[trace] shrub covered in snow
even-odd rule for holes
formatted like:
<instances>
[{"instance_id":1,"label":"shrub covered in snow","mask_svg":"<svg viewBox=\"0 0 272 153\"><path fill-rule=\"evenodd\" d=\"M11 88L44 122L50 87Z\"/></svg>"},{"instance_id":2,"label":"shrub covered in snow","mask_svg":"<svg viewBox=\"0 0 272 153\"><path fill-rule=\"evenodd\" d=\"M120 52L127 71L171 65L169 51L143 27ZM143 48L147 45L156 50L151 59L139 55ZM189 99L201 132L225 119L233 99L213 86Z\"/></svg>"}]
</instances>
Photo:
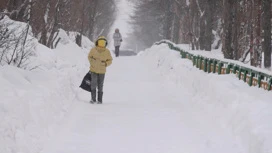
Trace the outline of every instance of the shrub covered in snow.
<instances>
[{"instance_id":1,"label":"shrub covered in snow","mask_svg":"<svg viewBox=\"0 0 272 153\"><path fill-rule=\"evenodd\" d=\"M5 65L13 65L22 68L29 68L28 65L31 61L28 60L33 56L35 56L35 48L38 43L37 39L34 38L31 29L31 27L25 23L15 21L11 20L6 16L1 20L0 21L0 63L2 66Z\"/></svg>"}]
</instances>

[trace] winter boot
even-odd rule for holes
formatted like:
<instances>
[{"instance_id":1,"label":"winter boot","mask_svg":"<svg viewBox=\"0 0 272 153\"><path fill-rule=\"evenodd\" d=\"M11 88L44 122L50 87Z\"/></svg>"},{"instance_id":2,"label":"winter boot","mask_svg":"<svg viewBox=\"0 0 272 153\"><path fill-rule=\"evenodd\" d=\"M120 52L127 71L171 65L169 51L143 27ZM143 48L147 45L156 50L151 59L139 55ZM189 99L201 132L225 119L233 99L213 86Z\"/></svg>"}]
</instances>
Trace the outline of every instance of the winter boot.
<instances>
[{"instance_id":1,"label":"winter boot","mask_svg":"<svg viewBox=\"0 0 272 153\"><path fill-rule=\"evenodd\" d=\"M94 90L91 91L92 100L89 102L92 103L92 104L96 102L96 91Z\"/></svg>"},{"instance_id":2,"label":"winter boot","mask_svg":"<svg viewBox=\"0 0 272 153\"><path fill-rule=\"evenodd\" d=\"M98 104L102 104L102 102L103 92L98 92Z\"/></svg>"}]
</instances>

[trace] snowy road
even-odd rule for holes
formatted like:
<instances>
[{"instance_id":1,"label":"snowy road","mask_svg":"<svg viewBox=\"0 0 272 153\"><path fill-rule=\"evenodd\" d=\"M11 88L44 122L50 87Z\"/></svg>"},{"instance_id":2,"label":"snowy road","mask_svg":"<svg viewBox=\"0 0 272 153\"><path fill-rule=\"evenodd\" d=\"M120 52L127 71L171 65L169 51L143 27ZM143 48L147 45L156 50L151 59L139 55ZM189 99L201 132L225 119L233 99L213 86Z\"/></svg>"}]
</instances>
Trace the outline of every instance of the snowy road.
<instances>
[{"instance_id":1,"label":"snowy road","mask_svg":"<svg viewBox=\"0 0 272 153\"><path fill-rule=\"evenodd\" d=\"M73 111L66 119L65 123L60 127L60 131L42 153L142 153L219 153L238 153L242 152L237 145L229 131L219 125L214 124L207 114L200 115L197 109L190 104L189 96L175 85L168 82L144 60L139 57L122 57L114 60L114 64L109 68L107 73L104 90L105 96L103 105L92 105L85 101L78 102Z\"/></svg>"}]
</instances>

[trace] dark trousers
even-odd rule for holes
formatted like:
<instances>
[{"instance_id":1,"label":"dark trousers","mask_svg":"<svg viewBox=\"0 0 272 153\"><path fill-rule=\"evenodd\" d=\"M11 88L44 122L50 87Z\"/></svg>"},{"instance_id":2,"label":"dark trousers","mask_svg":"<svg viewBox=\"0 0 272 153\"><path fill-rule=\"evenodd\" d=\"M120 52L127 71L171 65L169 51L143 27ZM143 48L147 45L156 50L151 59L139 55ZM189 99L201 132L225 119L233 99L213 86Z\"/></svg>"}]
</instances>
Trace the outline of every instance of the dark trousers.
<instances>
[{"instance_id":1,"label":"dark trousers","mask_svg":"<svg viewBox=\"0 0 272 153\"><path fill-rule=\"evenodd\" d=\"M117 58L119 55L119 50L120 46L115 46L115 54Z\"/></svg>"},{"instance_id":2,"label":"dark trousers","mask_svg":"<svg viewBox=\"0 0 272 153\"><path fill-rule=\"evenodd\" d=\"M91 84L91 89L92 91L96 91L96 87L98 90L98 92L103 92L103 88L104 82L105 74L99 74L91 72L91 79L92 77Z\"/></svg>"}]
</instances>

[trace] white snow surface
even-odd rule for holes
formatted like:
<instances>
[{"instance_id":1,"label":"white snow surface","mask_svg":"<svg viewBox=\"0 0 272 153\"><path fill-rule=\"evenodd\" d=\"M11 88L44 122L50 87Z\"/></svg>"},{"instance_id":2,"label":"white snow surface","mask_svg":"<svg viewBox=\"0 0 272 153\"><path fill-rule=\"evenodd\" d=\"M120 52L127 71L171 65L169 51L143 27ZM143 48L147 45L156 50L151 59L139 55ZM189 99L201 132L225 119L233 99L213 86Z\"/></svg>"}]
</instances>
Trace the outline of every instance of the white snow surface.
<instances>
[{"instance_id":1,"label":"white snow surface","mask_svg":"<svg viewBox=\"0 0 272 153\"><path fill-rule=\"evenodd\" d=\"M184 152L189 153L272 153L272 110L272 93L255 87L251 87L239 80L233 75L222 75L208 74L195 68L189 60L180 58L179 53L169 49L167 45L154 46L135 57L125 57L115 58L112 65L108 67L104 87L104 101L102 105L93 105L89 103L90 94L78 88L89 67L87 56L89 49L76 46L65 33L61 33L66 43L61 43L56 50L51 50L41 45L37 46L37 63L40 62L40 68L32 71L21 70L10 66L0 67L0 94L1 98L0 105L0 153L110 153L180 153Z\"/></svg>"}]
</instances>

